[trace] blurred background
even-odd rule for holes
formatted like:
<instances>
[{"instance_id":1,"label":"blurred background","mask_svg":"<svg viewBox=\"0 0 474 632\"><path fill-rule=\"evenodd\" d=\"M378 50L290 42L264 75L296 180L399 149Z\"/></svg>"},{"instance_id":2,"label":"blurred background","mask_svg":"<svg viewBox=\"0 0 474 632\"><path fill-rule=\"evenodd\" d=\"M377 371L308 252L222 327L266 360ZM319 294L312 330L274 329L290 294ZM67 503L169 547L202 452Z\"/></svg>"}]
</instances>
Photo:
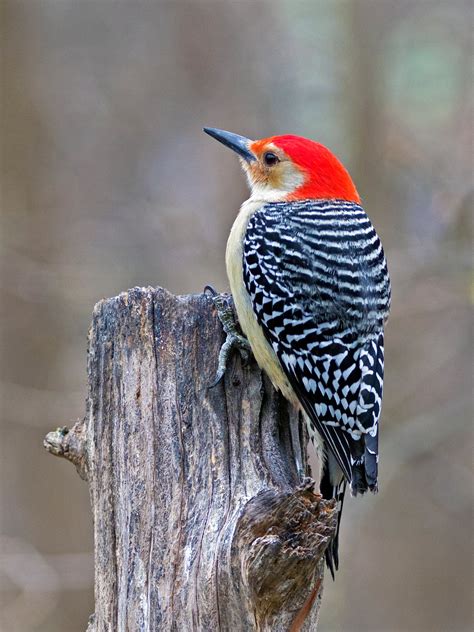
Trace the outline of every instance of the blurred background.
<instances>
[{"instance_id":1,"label":"blurred background","mask_svg":"<svg viewBox=\"0 0 474 632\"><path fill-rule=\"evenodd\" d=\"M203 124L232 130L254 138L289 132L317 139L332 148L352 172L366 208L383 239L393 282L393 309L387 332L385 401L382 426L381 491L378 496L347 502L342 529L342 566L335 583L326 582L321 631L467 631L473 629L472 372L470 344L471 214L473 199L472 3L467 0L321 0L223 1L3 0L1 12L1 290L1 528L0 532L1 628L2 632L84 632L93 606L92 524L87 487L70 463L50 457L41 446L45 432L83 416L86 390L86 337L94 303L135 285L162 285L177 293L199 292L208 283L225 290L224 250L229 229L247 190L235 156L201 132Z\"/></svg>"}]
</instances>

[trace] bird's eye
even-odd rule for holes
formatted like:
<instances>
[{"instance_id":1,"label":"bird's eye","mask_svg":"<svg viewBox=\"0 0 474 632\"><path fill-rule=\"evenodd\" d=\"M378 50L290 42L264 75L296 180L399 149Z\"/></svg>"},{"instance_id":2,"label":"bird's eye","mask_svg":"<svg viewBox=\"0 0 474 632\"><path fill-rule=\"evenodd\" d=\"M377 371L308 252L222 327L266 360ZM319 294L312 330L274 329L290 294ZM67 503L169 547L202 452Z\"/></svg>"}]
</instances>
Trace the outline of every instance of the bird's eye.
<instances>
[{"instance_id":1,"label":"bird's eye","mask_svg":"<svg viewBox=\"0 0 474 632\"><path fill-rule=\"evenodd\" d=\"M279 158L272 152L266 152L264 155L264 161L266 165L271 166L275 165L278 161L279 163Z\"/></svg>"}]
</instances>

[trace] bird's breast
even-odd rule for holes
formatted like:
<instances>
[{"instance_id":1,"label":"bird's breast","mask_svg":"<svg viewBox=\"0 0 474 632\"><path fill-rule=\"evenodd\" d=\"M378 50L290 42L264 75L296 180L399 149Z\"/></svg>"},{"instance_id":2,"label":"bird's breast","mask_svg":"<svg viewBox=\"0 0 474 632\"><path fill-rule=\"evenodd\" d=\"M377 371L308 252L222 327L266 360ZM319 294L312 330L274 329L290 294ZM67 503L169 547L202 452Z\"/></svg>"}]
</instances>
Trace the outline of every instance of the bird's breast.
<instances>
[{"instance_id":1,"label":"bird's breast","mask_svg":"<svg viewBox=\"0 0 474 632\"><path fill-rule=\"evenodd\" d=\"M283 371L277 356L264 336L263 331L256 318L250 297L245 286L243 275L243 244L248 223L252 215L265 204L261 201L250 200L244 202L231 230L227 244L226 253L226 267L231 291L240 325L251 346L253 354L260 368L266 372L276 389L280 390L285 398L289 400L293 405L299 408L300 404Z\"/></svg>"}]
</instances>

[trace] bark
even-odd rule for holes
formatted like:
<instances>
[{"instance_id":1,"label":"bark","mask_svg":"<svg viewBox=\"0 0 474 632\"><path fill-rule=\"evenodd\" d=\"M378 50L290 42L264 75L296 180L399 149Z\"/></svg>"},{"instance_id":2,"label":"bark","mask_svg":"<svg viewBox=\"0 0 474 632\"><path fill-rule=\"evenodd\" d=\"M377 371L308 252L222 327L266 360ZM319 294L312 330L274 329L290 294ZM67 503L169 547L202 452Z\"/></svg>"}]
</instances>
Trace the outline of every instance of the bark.
<instances>
[{"instance_id":1,"label":"bark","mask_svg":"<svg viewBox=\"0 0 474 632\"><path fill-rule=\"evenodd\" d=\"M321 597L324 552L335 527L335 507L314 492L312 480L299 481L294 460L298 452L306 468L305 434L299 419L251 360L245 368L235 353L222 383L211 389L223 336L211 299L207 295L174 296L162 289L138 288L99 303L95 308L89 339L88 367L89 387L85 419L69 431L62 427L45 438L46 449L73 462L90 487L95 541L95 612L90 619L88 632L157 631L187 631L316 630Z\"/></svg>"}]
</instances>

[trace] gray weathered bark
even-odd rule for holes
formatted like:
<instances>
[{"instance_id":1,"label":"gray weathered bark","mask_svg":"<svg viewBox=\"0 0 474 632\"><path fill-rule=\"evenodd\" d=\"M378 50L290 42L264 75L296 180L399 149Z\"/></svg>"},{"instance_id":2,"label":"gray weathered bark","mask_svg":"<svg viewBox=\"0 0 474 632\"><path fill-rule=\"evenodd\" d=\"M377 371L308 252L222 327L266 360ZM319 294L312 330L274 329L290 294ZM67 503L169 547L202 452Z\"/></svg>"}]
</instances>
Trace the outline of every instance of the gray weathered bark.
<instances>
[{"instance_id":1,"label":"gray weathered bark","mask_svg":"<svg viewBox=\"0 0 474 632\"><path fill-rule=\"evenodd\" d=\"M305 465L304 434L298 419L253 362L243 368L236 353L222 383L211 389L223 333L212 302L207 295L174 296L162 289L137 288L96 305L90 332L88 362L89 389L85 419L69 431L63 427L45 437L45 448L74 462L81 476L89 481L95 534L95 612L90 619L89 632L156 631L181 631L316 630L321 595L324 551L335 526L334 507L314 493L311 481L299 484L294 460L297 451Z\"/></svg>"}]
</instances>

